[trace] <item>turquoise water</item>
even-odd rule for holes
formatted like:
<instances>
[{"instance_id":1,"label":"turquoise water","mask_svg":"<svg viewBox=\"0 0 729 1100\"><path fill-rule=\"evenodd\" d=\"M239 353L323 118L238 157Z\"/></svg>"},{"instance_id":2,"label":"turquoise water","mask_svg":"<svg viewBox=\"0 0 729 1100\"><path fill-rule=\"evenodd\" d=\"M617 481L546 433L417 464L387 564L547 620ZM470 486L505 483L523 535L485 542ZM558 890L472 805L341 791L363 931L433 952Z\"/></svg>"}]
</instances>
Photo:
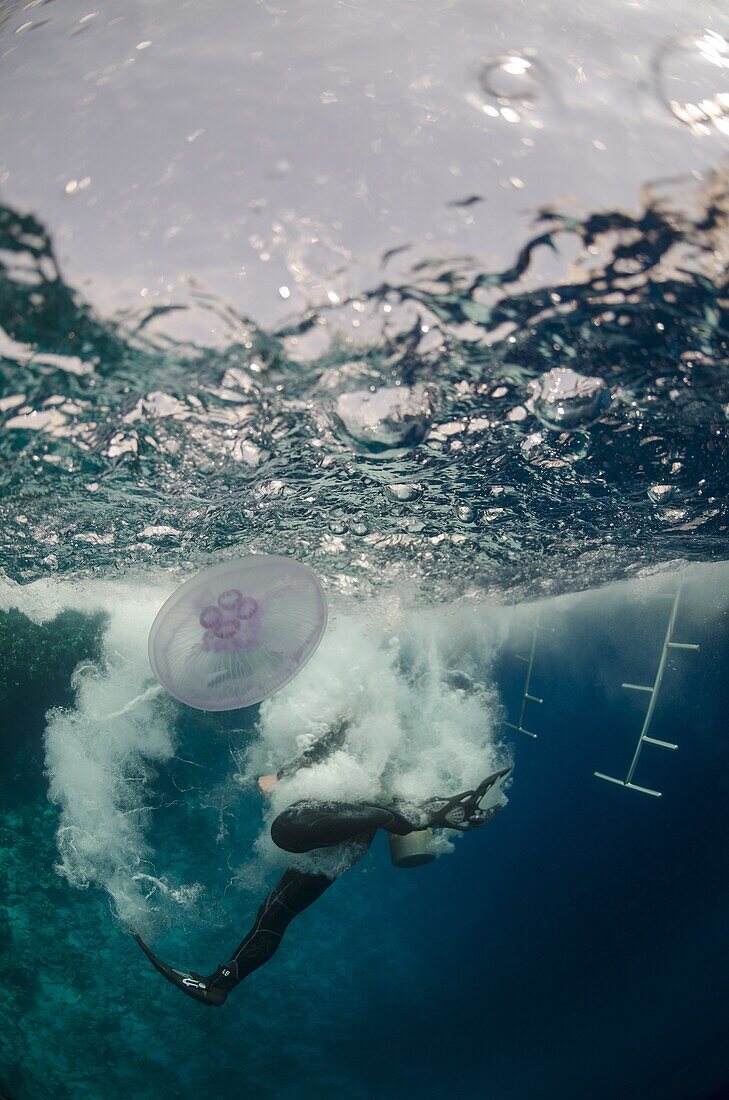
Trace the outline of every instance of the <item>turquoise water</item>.
<instances>
[{"instance_id":1,"label":"turquoise water","mask_svg":"<svg viewBox=\"0 0 729 1100\"><path fill-rule=\"evenodd\" d=\"M729 347L727 310L726 29L715 4L603 5L600 23L576 3L536 12L526 33L520 8L469 4L256 6L244 15L220 3L87 8L0 3L0 1087L12 1100L192 1096L416 1098L475 1088L501 1100L718 1099L729 1078L726 1053L726 714ZM506 808L487 829L446 844L434 864L408 872L391 867L385 837L291 928L274 960L237 990L221 1012L207 1012L161 981L127 931L137 926L167 961L207 973L237 944L286 861L267 836L271 817L296 797L427 796L466 788L503 763L515 764ZM290 554L317 570L331 614L323 644L303 673L259 709L206 716L154 691L146 640L154 614L180 581L206 566L246 553ZM356 716L345 751L262 800L254 778L277 768L345 709ZM654 684L675 598L674 639L700 650L669 649L649 735L678 749L645 742L631 780L658 797L597 778L629 775L648 699L621 684ZM453 669L480 685L474 696L452 688Z\"/></svg>"}]
</instances>

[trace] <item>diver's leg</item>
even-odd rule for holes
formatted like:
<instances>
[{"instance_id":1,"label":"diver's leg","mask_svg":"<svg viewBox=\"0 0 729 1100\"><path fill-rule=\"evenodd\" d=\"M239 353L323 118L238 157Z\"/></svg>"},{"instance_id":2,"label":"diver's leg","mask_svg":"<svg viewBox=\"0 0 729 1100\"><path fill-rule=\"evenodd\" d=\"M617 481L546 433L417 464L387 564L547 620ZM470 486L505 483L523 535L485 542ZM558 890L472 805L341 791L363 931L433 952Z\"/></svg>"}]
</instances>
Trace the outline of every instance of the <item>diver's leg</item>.
<instances>
[{"instance_id":1,"label":"diver's leg","mask_svg":"<svg viewBox=\"0 0 729 1100\"><path fill-rule=\"evenodd\" d=\"M499 802L487 809L481 809L481 802L512 770L507 767L488 776L477 788L452 796L434 797L419 803L400 803L383 806L372 803L356 803L309 801L302 800L285 809L272 823L271 836L279 848L294 853L301 853L346 842L363 832L373 832L380 828L401 836L425 827L444 828L466 831L490 821L502 806Z\"/></svg>"},{"instance_id":2,"label":"diver's leg","mask_svg":"<svg viewBox=\"0 0 729 1100\"><path fill-rule=\"evenodd\" d=\"M200 1003L217 1007L223 1004L229 992L242 980L269 960L278 948L284 933L291 920L320 897L335 880L323 875L305 873L289 868L275 885L260 907L253 926L226 964L218 967L214 974L204 977L196 973L177 970L160 961L137 933L133 933L139 945L159 972L182 991Z\"/></svg>"},{"instance_id":3,"label":"diver's leg","mask_svg":"<svg viewBox=\"0 0 729 1100\"><path fill-rule=\"evenodd\" d=\"M205 980L214 995L222 994L224 1000L228 992L271 958L278 948L290 922L320 897L337 879L289 867L278 881L260 907L254 924L233 954L228 962L218 967L216 971ZM352 864L360 859L368 850L374 837L374 830L359 833L352 838L360 849L353 852Z\"/></svg>"},{"instance_id":4,"label":"diver's leg","mask_svg":"<svg viewBox=\"0 0 729 1100\"><path fill-rule=\"evenodd\" d=\"M210 1006L221 1006L233 988L270 959L276 951L291 920L318 899L336 879L328 876L303 872L290 867L278 881L259 908L254 924L228 961L206 978L194 972L181 971L161 962L137 933L132 934L157 971L180 990L200 1003ZM354 863L367 851L374 836L373 832L355 837L361 850L355 853Z\"/></svg>"},{"instance_id":5,"label":"diver's leg","mask_svg":"<svg viewBox=\"0 0 729 1100\"><path fill-rule=\"evenodd\" d=\"M206 981L210 987L228 992L271 958L276 951L291 920L318 899L336 880L324 875L303 872L289 867L260 906L254 924L234 952L229 961L219 967Z\"/></svg>"},{"instance_id":6,"label":"diver's leg","mask_svg":"<svg viewBox=\"0 0 729 1100\"><path fill-rule=\"evenodd\" d=\"M418 826L396 809L367 803L326 802L305 800L295 803L282 812L272 823L271 835L277 846L288 852L303 853L318 848L329 847L352 840L363 833L373 833L380 828L401 835L411 832Z\"/></svg>"}]
</instances>

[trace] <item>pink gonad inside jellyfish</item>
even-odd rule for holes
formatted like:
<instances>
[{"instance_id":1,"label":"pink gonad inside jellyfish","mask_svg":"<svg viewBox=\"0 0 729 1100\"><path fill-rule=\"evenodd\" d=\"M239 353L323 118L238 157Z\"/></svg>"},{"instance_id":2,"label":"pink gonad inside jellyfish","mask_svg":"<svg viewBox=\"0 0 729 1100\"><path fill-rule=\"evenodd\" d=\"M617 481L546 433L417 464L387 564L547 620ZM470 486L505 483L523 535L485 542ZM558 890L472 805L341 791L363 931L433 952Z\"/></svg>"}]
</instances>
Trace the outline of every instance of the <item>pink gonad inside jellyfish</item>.
<instances>
[{"instance_id":1,"label":"pink gonad inside jellyfish","mask_svg":"<svg viewBox=\"0 0 729 1100\"><path fill-rule=\"evenodd\" d=\"M237 589L227 589L218 596L217 604L205 607L199 617L199 621L204 630L202 641L203 649L223 650L248 649L259 644L261 629L261 621L257 599L250 596L245 596Z\"/></svg>"}]
</instances>

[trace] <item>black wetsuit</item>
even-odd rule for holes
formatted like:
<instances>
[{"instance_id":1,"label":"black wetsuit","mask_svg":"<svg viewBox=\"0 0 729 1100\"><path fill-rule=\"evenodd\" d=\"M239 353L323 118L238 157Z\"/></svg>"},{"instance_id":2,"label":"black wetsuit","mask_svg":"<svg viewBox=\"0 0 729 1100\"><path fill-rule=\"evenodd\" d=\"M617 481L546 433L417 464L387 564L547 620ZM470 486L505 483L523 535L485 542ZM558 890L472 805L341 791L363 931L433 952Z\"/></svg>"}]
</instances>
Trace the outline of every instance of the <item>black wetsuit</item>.
<instances>
[{"instance_id":1,"label":"black wetsuit","mask_svg":"<svg viewBox=\"0 0 729 1100\"><path fill-rule=\"evenodd\" d=\"M318 800L299 800L278 815L271 826L271 835L276 845L288 852L303 853L349 842L351 847L349 867L366 853L378 828L402 836L427 826L465 831L488 822L500 808L501 802L482 810L481 801L490 789L511 770L507 767L490 775L475 789L451 796L430 798L418 806L384 805L371 802L348 803ZM291 920L319 898L332 884L336 877L289 867L260 906L254 924L226 963L207 977L191 972L177 970L159 960L136 931L132 934L157 970L181 990L203 1004L220 1006L233 988L270 959L276 951ZM342 719L297 758L281 768L276 777L280 779L323 760L343 745L349 722Z\"/></svg>"},{"instance_id":2,"label":"black wetsuit","mask_svg":"<svg viewBox=\"0 0 729 1100\"><path fill-rule=\"evenodd\" d=\"M272 823L271 834L277 846L288 852L303 853L347 842L355 842L354 861L365 854L379 828L402 835L420 827L393 808L370 804L300 800L284 810ZM329 876L288 868L260 906L255 922L230 959L208 979L208 986L228 991L269 960L276 951L291 920L319 898L335 880ZM276 778L284 778L325 759L344 744L348 722L341 720L298 757L280 769Z\"/></svg>"}]
</instances>

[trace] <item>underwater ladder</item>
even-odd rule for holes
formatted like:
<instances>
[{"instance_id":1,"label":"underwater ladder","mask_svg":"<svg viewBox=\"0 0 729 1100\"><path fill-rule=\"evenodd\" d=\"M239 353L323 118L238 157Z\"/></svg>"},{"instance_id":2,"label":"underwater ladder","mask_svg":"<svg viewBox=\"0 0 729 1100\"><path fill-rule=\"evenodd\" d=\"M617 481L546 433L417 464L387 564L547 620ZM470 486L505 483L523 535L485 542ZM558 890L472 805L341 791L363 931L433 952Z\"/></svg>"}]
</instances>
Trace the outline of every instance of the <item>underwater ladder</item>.
<instances>
[{"instance_id":1,"label":"underwater ladder","mask_svg":"<svg viewBox=\"0 0 729 1100\"><path fill-rule=\"evenodd\" d=\"M537 738L537 734L526 729L523 724L527 705L529 703L543 704L543 699L532 694L530 690L537 640L540 627L539 617L537 616L532 632L530 651L528 657L516 655L516 659L527 664L526 674L521 699L520 711L517 724L505 722L506 727L532 738Z\"/></svg>"},{"instance_id":2,"label":"underwater ladder","mask_svg":"<svg viewBox=\"0 0 729 1100\"><path fill-rule=\"evenodd\" d=\"M671 650L682 650L699 651L699 644L673 641L673 633L679 606L681 591L680 585L675 593L656 593L655 597L669 599L673 601L657 672L652 686L624 683L620 686L628 690L648 693L650 697L647 711L633 757L624 780L595 771L594 776L626 788L657 797L661 797L661 792L634 784L632 781L644 744L649 744L674 751L679 747L672 743L657 739L647 734L653 717L668 657Z\"/></svg>"}]
</instances>

